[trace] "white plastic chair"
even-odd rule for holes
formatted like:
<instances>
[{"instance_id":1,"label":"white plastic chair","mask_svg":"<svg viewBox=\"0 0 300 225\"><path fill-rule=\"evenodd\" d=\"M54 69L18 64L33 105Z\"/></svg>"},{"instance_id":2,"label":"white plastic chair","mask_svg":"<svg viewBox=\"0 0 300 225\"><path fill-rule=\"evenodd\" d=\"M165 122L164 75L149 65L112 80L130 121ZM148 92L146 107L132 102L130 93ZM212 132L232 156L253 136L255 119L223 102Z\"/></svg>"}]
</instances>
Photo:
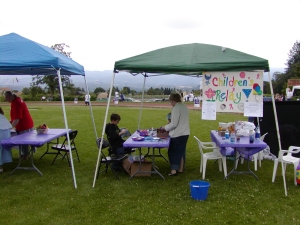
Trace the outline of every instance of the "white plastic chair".
<instances>
[{"instance_id":1,"label":"white plastic chair","mask_svg":"<svg viewBox=\"0 0 300 225\"><path fill-rule=\"evenodd\" d=\"M197 141L199 147L200 153L200 173L202 173L202 177L203 181L205 179L205 175L206 169L207 160L218 160L219 168L220 173L222 170L222 164L223 162L224 177L228 176L227 175L226 158L226 156L223 156L220 152L220 148L216 146L216 143L214 142L201 142L195 135L194 137ZM203 153L203 150L211 150L213 151Z\"/></svg>"},{"instance_id":2,"label":"white plastic chair","mask_svg":"<svg viewBox=\"0 0 300 225\"><path fill-rule=\"evenodd\" d=\"M253 155L254 166L254 170L257 171L257 161L259 161L259 167L261 167L261 161L263 157L262 153L264 152L262 151L259 152ZM260 140L263 141L265 137L268 133L266 133L260 137Z\"/></svg>"},{"instance_id":3,"label":"white plastic chair","mask_svg":"<svg viewBox=\"0 0 300 225\"><path fill-rule=\"evenodd\" d=\"M261 161L263 157L262 154L263 151L261 151L257 153L252 156L253 157L254 165L254 170L257 171L257 161L259 161L259 165L261 168ZM265 137L268 133L266 133L260 137L260 140L263 141ZM243 156L241 159L241 164L243 164L244 160Z\"/></svg>"},{"instance_id":4,"label":"white plastic chair","mask_svg":"<svg viewBox=\"0 0 300 225\"><path fill-rule=\"evenodd\" d=\"M296 157L293 157L292 154L295 154L300 152L300 147L294 146L290 146L288 150L280 150L278 154L278 158L274 160L274 167L273 171L272 182L276 181L275 180L278 164L278 162L281 162L283 165L282 169L283 168L282 174L285 178L286 165L289 164L293 164L294 166L294 181L295 185L297 185L296 178L296 170L298 165L300 161L300 159Z\"/></svg>"}]
</instances>

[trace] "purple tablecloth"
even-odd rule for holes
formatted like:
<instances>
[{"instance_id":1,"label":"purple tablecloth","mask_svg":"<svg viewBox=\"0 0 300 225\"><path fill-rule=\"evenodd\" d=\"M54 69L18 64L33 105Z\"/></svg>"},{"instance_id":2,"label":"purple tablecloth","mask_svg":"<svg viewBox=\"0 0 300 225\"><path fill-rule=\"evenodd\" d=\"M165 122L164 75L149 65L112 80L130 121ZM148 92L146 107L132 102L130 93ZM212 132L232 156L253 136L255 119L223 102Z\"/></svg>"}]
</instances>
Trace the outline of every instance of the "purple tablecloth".
<instances>
[{"instance_id":1,"label":"purple tablecloth","mask_svg":"<svg viewBox=\"0 0 300 225\"><path fill-rule=\"evenodd\" d=\"M47 134L38 134L35 130L15 136L11 137L12 138L2 140L1 143L2 146L11 148L12 146L19 145L31 145L36 147L40 147L46 143L51 141L64 135L66 135L66 129L49 129Z\"/></svg>"},{"instance_id":2,"label":"purple tablecloth","mask_svg":"<svg viewBox=\"0 0 300 225\"><path fill-rule=\"evenodd\" d=\"M218 136L218 131L214 130L212 130L211 133L211 137L212 141L216 143L221 149L221 154L223 155L227 155L223 152L226 152L226 147L230 147L234 148L239 152L243 154L247 157L248 157L259 152L267 147L267 144L264 142L260 140L256 141L253 142L255 143L249 143L249 137L240 137L240 141L232 142L234 143L227 141L229 140L223 140L221 136L219 134Z\"/></svg>"},{"instance_id":3,"label":"purple tablecloth","mask_svg":"<svg viewBox=\"0 0 300 225\"><path fill-rule=\"evenodd\" d=\"M163 139L155 140L150 140L136 141L132 140L132 137L134 137L138 136L138 133L136 131L132 136L127 139L123 144L124 147L128 147L135 148L144 147L161 148L168 148L170 143L170 138L168 137Z\"/></svg>"}]
</instances>

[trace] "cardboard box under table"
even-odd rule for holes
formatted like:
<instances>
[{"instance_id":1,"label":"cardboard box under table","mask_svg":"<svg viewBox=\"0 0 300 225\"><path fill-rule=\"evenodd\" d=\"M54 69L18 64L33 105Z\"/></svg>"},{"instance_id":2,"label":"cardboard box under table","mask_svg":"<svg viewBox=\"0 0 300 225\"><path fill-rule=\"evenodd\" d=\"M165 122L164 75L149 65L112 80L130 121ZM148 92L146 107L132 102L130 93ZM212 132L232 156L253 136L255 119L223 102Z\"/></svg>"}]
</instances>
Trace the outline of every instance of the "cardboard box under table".
<instances>
[{"instance_id":1,"label":"cardboard box under table","mask_svg":"<svg viewBox=\"0 0 300 225\"><path fill-rule=\"evenodd\" d=\"M127 158L123 160L123 168L127 171L130 176L133 176L135 173L135 176L150 176L151 174L151 172L152 162L149 162L145 159L141 159L145 161L139 162L141 161L132 161L134 160L130 157L127 157ZM141 168L139 172L140 165L141 162ZM137 171L138 171L138 173L136 173Z\"/></svg>"}]
</instances>

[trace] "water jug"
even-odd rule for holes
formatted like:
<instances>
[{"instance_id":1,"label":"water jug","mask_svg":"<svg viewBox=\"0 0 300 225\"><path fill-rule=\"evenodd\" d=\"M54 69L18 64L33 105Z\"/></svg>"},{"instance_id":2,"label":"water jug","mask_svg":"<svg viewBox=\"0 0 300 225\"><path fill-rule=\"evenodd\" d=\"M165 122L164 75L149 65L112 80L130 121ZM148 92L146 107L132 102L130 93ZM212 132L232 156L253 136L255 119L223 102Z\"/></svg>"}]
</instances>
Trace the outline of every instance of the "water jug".
<instances>
[{"instance_id":1,"label":"water jug","mask_svg":"<svg viewBox=\"0 0 300 225\"><path fill-rule=\"evenodd\" d=\"M229 133L228 129L226 129L225 134L225 139L228 140L229 140Z\"/></svg>"},{"instance_id":2,"label":"water jug","mask_svg":"<svg viewBox=\"0 0 300 225\"><path fill-rule=\"evenodd\" d=\"M255 140L258 140L256 141L260 140L260 130L259 125L256 129L255 136Z\"/></svg>"},{"instance_id":3,"label":"water jug","mask_svg":"<svg viewBox=\"0 0 300 225\"><path fill-rule=\"evenodd\" d=\"M236 136L234 131L230 133L230 142L234 143L236 139Z\"/></svg>"},{"instance_id":4,"label":"water jug","mask_svg":"<svg viewBox=\"0 0 300 225\"><path fill-rule=\"evenodd\" d=\"M253 143L255 138L255 134L254 134L253 130L250 130L249 135L249 142L252 143Z\"/></svg>"}]
</instances>

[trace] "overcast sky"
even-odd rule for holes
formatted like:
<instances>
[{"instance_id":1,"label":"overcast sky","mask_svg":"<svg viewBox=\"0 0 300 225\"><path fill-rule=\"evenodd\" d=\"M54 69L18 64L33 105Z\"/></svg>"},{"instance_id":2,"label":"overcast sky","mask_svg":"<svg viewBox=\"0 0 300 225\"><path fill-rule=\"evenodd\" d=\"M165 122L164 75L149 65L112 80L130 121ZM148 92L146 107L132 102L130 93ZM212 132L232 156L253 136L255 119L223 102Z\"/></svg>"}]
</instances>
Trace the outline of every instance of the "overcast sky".
<instances>
[{"instance_id":1,"label":"overcast sky","mask_svg":"<svg viewBox=\"0 0 300 225\"><path fill-rule=\"evenodd\" d=\"M1 1L0 26L0 36L13 32L44 45L49 46L59 43L65 43L71 47L67 50L72 52L71 57L76 61L84 66L86 70L113 70L115 61L164 47L182 44L195 43L201 43L222 46L260 57L269 60L269 67L284 68L290 50L295 42L300 39L299 18L300 0L114 0L13 0Z\"/></svg>"}]
</instances>

